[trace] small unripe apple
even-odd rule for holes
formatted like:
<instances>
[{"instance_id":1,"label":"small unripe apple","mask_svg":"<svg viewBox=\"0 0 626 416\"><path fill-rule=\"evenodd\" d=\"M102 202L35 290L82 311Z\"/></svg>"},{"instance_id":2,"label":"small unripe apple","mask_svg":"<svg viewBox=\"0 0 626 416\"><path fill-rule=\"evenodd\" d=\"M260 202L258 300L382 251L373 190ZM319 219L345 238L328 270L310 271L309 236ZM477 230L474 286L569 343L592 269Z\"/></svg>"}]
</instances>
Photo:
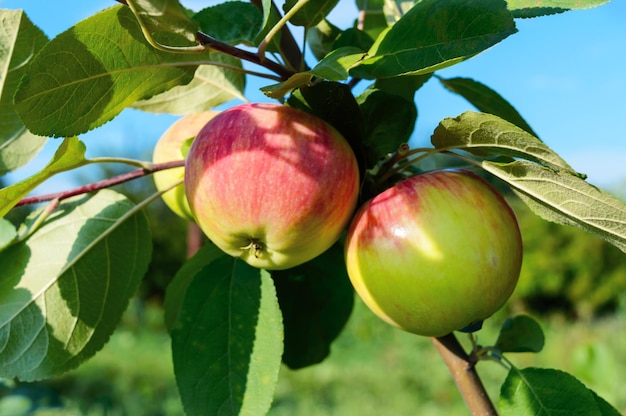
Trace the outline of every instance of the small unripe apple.
<instances>
[{"instance_id":1,"label":"small unripe apple","mask_svg":"<svg viewBox=\"0 0 626 416\"><path fill-rule=\"evenodd\" d=\"M354 211L359 189L359 173L355 155L346 140L331 126L319 118L299 110L279 104L243 104L223 111L203 127L192 144L185 164L185 187L189 203L197 223L210 240L228 254L242 259L253 266L266 269L285 269L299 265L321 254L335 242L346 227Z\"/></svg>"},{"instance_id":2,"label":"small unripe apple","mask_svg":"<svg viewBox=\"0 0 626 416\"><path fill-rule=\"evenodd\" d=\"M348 274L356 291L370 309L386 322L412 333L436 337L461 329L487 318L503 306L515 288L520 272L522 257L522 241L515 214L502 196L479 176L464 170L442 170L412 177L391 187L367 202L359 209L348 230L345 251Z\"/></svg>"},{"instance_id":3,"label":"small unripe apple","mask_svg":"<svg viewBox=\"0 0 626 416\"><path fill-rule=\"evenodd\" d=\"M184 142L196 136L202 127L218 113L211 111L207 111L182 117L172 124L164 133L157 142L153 151L153 163L160 163L181 160L185 159L182 150ZM182 184L162 194L162 198L166 205L176 214L182 218L193 222L193 218L186 197L183 184ZM161 191L167 188L184 177L184 167L180 167L155 172L153 176L157 190Z\"/></svg>"}]
</instances>

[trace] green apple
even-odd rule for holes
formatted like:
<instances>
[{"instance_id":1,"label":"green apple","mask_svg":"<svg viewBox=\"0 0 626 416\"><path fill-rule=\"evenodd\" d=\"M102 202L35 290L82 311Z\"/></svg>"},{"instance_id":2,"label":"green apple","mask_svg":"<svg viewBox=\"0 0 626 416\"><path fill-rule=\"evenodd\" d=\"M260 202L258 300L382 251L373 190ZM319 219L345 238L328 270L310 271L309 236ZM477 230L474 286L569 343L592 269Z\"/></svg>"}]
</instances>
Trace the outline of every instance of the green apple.
<instances>
[{"instance_id":1,"label":"green apple","mask_svg":"<svg viewBox=\"0 0 626 416\"><path fill-rule=\"evenodd\" d=\"M350 146L337 130L322 120L308 113L280 104L243 104L223 111L203 127L192 144L185 164L185 188L190 206L197 223L210 240L228 254L242 259L254 267L269 269L284 269L296 266L314 258L326 250L338 239L354 212L359 189L359 172L355 156Z\"/></svg>"},{"instance_id":2,"label":"green apple","mask_svg":"<svg viewBox=\"0 0 626 416\"><path fill-rule=\"evenodd\" d=\"M516 286L522 262L522 241L515 214L502 196L479 176L464 170L441 170L412 177L389 188L364 204L358 211L349 228L345 248L345 256L349 277L356 291L371 310L386 322L412 333L436 337L461 329L487 318L503 306Z\"/></svg>"},{"instance_id":3,"label":"green apple","mask_svg":"<svg viewBox=\"0 0 626 416\"><path fill-rule=\"evenodd\" d=\"M164 133L160 138L155 146L153 153L153 163L159 163L182 160L185 159L182 149L184 142L196 136L202 127L218 113L213 111L206 111L182 117L172 124ZM194 220L186 198L183 184L163 193L162 198L166 205L176 214L182 218L190 221ZM166 189L176 182L184 178L184 168L180 167L159 171L154 173L153 177L156 187L160 191Z\"/></svg>"}]
</instances>

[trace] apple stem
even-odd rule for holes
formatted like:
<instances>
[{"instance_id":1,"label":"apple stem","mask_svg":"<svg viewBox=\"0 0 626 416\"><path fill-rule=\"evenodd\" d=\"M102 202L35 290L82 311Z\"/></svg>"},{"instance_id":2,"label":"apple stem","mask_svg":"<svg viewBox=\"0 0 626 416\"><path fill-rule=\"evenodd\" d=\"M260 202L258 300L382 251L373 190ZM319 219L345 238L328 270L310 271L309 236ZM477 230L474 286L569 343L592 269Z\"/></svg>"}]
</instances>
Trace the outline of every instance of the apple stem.
<instances>
[{"instance_id":1,"label":"apple stem","mask_svg":"<svg viewBox=\"0 0 626 416\"><path fill-rule=\"evenodd\" d=\"M472 415L491 416L497 416L497 412L486 391L482 382L475 369L475 362L465 351L453 333L440 337L432 338L432 342L446 364L456 384L459 391Z\"/></svg>"}]
</instances>

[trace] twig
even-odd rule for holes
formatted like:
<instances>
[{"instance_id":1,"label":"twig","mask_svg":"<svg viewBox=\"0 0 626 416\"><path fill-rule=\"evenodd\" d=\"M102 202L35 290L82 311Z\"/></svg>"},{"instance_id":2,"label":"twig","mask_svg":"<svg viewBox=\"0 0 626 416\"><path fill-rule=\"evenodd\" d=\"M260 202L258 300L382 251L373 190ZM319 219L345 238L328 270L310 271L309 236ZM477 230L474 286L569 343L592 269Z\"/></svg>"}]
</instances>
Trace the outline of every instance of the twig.
<instances>
[{"instance_id":1,"label":"twig","mask_svg":"<svg viewBox=\"0 0 626 416\"><path fill-rule=\"evenodd\" d=\"M149 168L139 169L119 175L100 181L85 185L65 191L23 198L15 206L20 206L34 204L53 200L57 199L59 201L78 195L89 193L121 184L153 173L162 170L184 166L184 160L154 164Z\"/></svg>"},{"instance_id":2,"label":"twig","mask_svg":"<svg viewBox=\"0 0 626 416\"><path fill-rule=\"evenodd\" d=\"M477 416L497 416L497 413L475 369L475 364L467 354L453 333L441 337L432 338L432 342L443 359L447 366L464 400L472 415Z\"/></svg>"}]
</instances>

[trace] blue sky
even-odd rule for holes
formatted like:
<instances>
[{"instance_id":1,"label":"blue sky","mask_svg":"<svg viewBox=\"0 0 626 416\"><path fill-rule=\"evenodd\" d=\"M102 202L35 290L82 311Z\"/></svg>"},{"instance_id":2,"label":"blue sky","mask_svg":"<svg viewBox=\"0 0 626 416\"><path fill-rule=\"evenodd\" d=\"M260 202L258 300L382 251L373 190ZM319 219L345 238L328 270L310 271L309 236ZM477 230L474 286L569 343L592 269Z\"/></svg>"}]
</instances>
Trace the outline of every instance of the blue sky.
<instances>
[{"instance_id":1,"label":"blue sky","mask_svg":"<svg viewBox=\"0 0 626 416\"><path fill-rule=\"evenodd\" d=\"M484 83L497 91L513 104L543 140L579 171L589 175L589 182L612 191L626 187L626 123L621 122L626 112L626 1L614 0L598 8L533 19L516 20L519 32L474 58L440 72L443 77L469 77ZM175 118L167 115L156 115L126 110L122 115L99 129L81 136L88 146L88 156L110 154L113 148L116 155L123 156L141 146L150 147ZM61 2L34 0L0 0L0 8L25 9L29 17L51 38L80 20L116 3L112 0L65 0ZM440 120L473 109L467 102L443 89L435 80L430 80L417 94L419 117L412 143L416 145L427 143L432 132ZM341 0L329 19L341 28L350 27L356 14L353 0ZM17 176L29 174L48 160L58 143L52 140L43 153L27 167L19 171ZM261 84L250 82L245 95L252 101L267 100L257 89ZM194 10L217 2L194 0L181 2ZM48 185L48 190L68 186L61 178Z\"/></svg>"}]
</instances>

